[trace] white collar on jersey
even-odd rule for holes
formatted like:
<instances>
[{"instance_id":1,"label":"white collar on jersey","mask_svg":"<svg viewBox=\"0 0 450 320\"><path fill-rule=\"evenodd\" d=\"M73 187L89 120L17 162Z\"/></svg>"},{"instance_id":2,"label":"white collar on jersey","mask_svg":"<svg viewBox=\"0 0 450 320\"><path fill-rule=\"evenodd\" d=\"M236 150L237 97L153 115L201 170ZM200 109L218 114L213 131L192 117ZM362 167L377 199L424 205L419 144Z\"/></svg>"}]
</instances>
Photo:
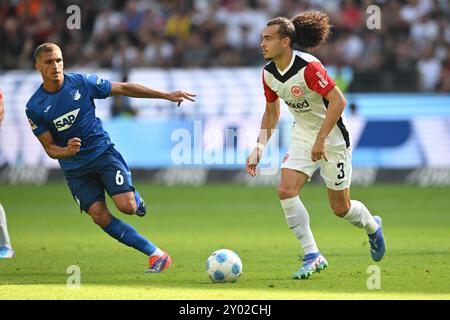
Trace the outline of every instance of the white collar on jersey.
<instances>
[{"instance_id":1,"label":"white collar on jersey","mask_svg":"<svg viewBox=\"0 0 450 320\"><path fill-rule=\"evenodd\" d=\"M288 66L282 71L278 69L278 68L277 66L277 71L283 76L292 66L294 62L296 56L295 52L292 52L292 58Z\"/></svg>"}]
</instances>

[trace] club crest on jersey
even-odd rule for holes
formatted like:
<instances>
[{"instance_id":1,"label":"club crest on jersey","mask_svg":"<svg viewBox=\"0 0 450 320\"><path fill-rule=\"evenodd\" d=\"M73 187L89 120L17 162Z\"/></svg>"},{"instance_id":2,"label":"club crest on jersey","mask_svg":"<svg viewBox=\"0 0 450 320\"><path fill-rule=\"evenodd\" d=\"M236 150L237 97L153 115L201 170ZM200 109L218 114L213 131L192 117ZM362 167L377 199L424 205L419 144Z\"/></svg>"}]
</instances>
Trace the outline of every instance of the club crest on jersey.
<instances>
[{"instance_id":1,"label":"club crest on jersey","mask_svg":"<svg viewBox=\"0 0 450 320\"><path fill-rule=\"evenodd\" d=\"M294 97L300 97L303 93L302 89L298 86L294 86L291 88L291 92Z\"/></svg>"},{"instance_id":2,"label":"club crest on jersey","mask_svg":"<svg viewBox=\"0 0 450 320\"><path fill-rule=\"evenodd\" d=\"M73 90L70 92L73 100L78 101L81 97L81 93L80 95L79 90Z\"/></svg>"},{"instance_id":3,"label":"club crest on jersey","mask_svg":"<svg viewBox=\"0 0 450 320\"><path fill-rule=\"evenodd\" d=\"M53 120L53 122L55 126L58 131L63 131L68 129L72 126L75 121L80 110L80 108L76 109L63 115Z\"/></svg>"}]
</instances>

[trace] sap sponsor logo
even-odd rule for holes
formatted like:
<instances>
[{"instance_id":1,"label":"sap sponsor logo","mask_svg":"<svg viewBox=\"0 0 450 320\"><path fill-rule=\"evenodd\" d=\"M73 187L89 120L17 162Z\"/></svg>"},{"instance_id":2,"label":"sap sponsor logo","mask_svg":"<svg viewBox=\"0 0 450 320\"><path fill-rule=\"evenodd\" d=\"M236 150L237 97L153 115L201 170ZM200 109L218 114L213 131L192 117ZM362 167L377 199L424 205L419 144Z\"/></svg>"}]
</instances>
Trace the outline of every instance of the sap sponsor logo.
<instances>
[{"instance_id":1,"label":"sap sponsor logo","mask_svg":"<svg viewBox=\"0 0 450 320\"><path fill-rule=\"evenodd\" d=\"M80 108L76 109L57 118L58 119L53 120L53 122L55 126L58 131L63 131L68 129L72 126L75 121L80 110Z\"/></svg>"},{"instance_id":2,"label":"sap sponsor logo","mask_svg":"<svg viewBox=\"0 0 450 320\"><path fill-rule=\"evenodd\" d=\"M286 101L286 104L290 106L292 108L297 112L307 112L311 111L310 105L306 99L302 101L297 103L288 101Z\"/></svg>"},{"instance_id":3,"label":"sap sponsor logo","mask_svg":"<svg viewBox=\"0 0 450 320\"><path fill-rule=\"evenodd\" d=\"M319 81L318 82L321 87L324 88L328 85L329 82L327 81L320 71L317 71L316 74L319 79Z\"/></svg>"}]
</instances>

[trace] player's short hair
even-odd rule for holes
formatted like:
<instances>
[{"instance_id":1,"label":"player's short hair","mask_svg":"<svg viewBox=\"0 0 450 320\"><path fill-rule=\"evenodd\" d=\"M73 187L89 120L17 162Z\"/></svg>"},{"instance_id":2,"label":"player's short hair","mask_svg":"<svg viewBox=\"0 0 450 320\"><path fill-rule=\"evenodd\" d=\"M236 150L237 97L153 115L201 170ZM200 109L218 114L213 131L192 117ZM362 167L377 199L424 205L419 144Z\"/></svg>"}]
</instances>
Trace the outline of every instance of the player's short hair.
<instances>
[{"instance_id":1,"label":"player's short hair","mask_svg":"<svg viewBox=\"0 0 450 320\"><path fill-rule=\"evenodd\" d=\"M292 47L295 41L296 36L295 35L295 28L293 23L288 19L284 17L278 17L271 19L267 24L267 26L276 25L280 26L278 32L281 38L287 37L291 40L290 43L291 47Z\"/></svg>"},{"instance_id":2,"label":"player's short hair","mask_svg":"<svg viewBox=\"0 0 450 320\"><path fill-rule=\"evenodd\" d=\"M327 40L332 26L329 22L329 18L327 14L323 12L317 11L306 11L296 16L291 20L295 28L296 33L295 38L295 42L302 48L312 48L317 46L323 41Z\"/></svg>"},{"instance_id":3,"label":"player's short hair","mask_svg":"<svg viewBox=\"0 0 450 320\"><path fill-rule=\"evenodd\" d=\"M34 50L34 58L36 62L38 58L42 53L47 52L51 52L55 50L55 49L60 50L59 46L53 43L44 43L40 45Z\"/></svg>"}]
</instances>

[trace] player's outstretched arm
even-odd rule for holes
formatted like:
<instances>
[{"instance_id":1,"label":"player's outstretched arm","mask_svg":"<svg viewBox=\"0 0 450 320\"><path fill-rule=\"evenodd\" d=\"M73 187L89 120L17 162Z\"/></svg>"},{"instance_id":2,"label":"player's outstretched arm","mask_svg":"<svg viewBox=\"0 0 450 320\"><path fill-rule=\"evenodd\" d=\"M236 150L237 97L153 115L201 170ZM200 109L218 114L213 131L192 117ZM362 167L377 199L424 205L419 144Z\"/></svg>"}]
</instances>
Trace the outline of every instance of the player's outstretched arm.
<instances>
[{"instance_id":1,"label":"player's outstretched arm","mask_svg":"<svg viewBox=\"0 0 450 320\"><path fill-rule=\"evenodd\" d=\"M280 109L279 98L275 102L267 102L265 111L262 119L261 126L261 130L258 137L257 145L247 159L246 164L246 169L249 175L255 178L256 174L256 168L263 155L263 151L271 136L273 131L276 127L279 119Z\"/></svg>"},{"instance_id":2,"label":"player's outstretched arm","mask_svg":"<svg viewBox=\"0 0 450 320\"><path fill-rule=\"evenodd\" d=\"M55 144L52 136L50 132L48 130L42 134L38 136L38 138L44 149L50 158L55 159L60 159L67 158L74 155L80 151L81 145L81 140L76 137L69 139L68 143L66 147L61 147Z\"/></svg>"},{"instance_id":3,"label":"player's outstretched arm","mask_svg":"<svg viewBox=\"0 0 450 320\"><path fill-rule=\"evenodd\" d=\"M0 90L0 127L2 123L2 122L4 118L4 104L2 92Z\"/></svg>"},{"instance_id":4,"label":"player's outstretched arm","mask_svg":"<svg viewBox=\"0 0 450 320\"><path fill-rule=\"evenodd\" d=\"M192 101L196 101L193 99L196 95L188 92L182 91L166 92L155 90L151 88L138 84L134 83L124 83L112 82L112 86L110 96L122 95L125 96L139 98L157 98L164 99L175 102L178 102L178 106L186 99Z\"/></svg>"}]
</instances>

